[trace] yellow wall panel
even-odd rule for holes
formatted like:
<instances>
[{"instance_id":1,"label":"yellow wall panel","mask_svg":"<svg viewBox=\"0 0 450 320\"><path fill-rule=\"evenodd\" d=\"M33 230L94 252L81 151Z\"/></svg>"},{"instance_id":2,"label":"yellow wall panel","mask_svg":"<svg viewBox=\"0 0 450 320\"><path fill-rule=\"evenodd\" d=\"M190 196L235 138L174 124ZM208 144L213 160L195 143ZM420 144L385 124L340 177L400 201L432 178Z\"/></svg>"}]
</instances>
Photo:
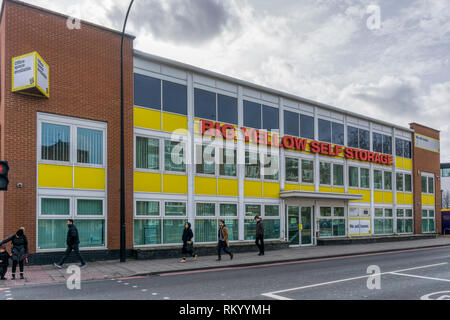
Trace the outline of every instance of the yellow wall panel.
<instances>
[{"instance_id":1,"label":"yellow wall panel","mask_svg":"<svg viewBox=\"0 0 450 320\"><path fill-rule=\"evenodd\" d=\"M262 182L256 181L244 181L244 196L247 197L262 197Z\"/></svg>"},{"instance_id":2,"label":"yellow wall panel","mask_svg":"<svg viewBox=\"0 0 450 320\"><path fill-rule=\"evenodd\" d=\"M285 184L284 190L287 191L294 191L292 190L299 191L300 189L300 185L296 184Z\"/></svg>"},{"instance_id":3,"label":"yellow wall panel","mask_svg":"<svg viewBox=\"0 0 450 320\"><path fill-rule=\"evenodd\" d=\"M331 193L332 192L332 188L330 187L326 187L320 186L319 188L319 192Z\"/></svg>"},{"instance_id":4,"label":"yellow wall panel","mask_svg":"<svg viewBox=\"0 0 450 320\"><path fill-rule=\"evenodd\" d=\"M404 196L404 200L405 204L413 204L413 197L412 193L405 193Z\"/></svg>"},{"instance_id":5,"label":"yellow wall panel","mask_svg":"<svg viewBox=\"0 0 450 320\"><path fill-rule=\"evenodd\" d=\"M215 178L201 177L195 177L195 194L200 195L217 195L217 179Z\"/></svg>"},{"instance_id":6,"label":"yellow wall panel","mask_svg":"<svg viewBox=\"0 0 450 320\"><path fill-rule=\"evenodd\" d=\"M75 178L74 176L75 184L75 189L86 189L101 190L105 190L106 186L105 181L105 169L99 168L75 167Z\"/></svg>"},{"instance_id":7,"label":"yellow wall panel","mask_svg":"<svg viewBox=\"0 0 450 320\"><path fill-rule=\"evenodd\" d=\"M280 184L278 183L274 183L264 182L263 185L263 197L268 198L279 198L280 190Z\"/></svg>"},{"instance_id":8,"label":"yellow wall panel","mask_svg":"<svg viewBox=\"0 0 450 320\"><path fill-rule=\"evenodd\" d=\"M221 196L235 196L235 197L239 196L239 185L238 180L234 179L218 179L218 195Z\"/></svg>"},{"instance_id":9,"label":"yellow wall panel","mask_svg":"<svg viewBox=\"0 0 450 320\"><path fill-rule=\"evenodd\" d=\"M383 203L383 192L381 191L374 191L374 202L377 203Z\"/></svg>"},{"instance_id":10,"label":"yellow wall panel","mask_svg":"<svg viewBox=\"0 0 450 320\"><path fill-rule=\"evenodd\" d=\"M178 175L164 174L163 177L163 192L166 193L172 193L187 194L188 192L188 177L183 175Z\"/></svg>"},{"instance_id":11,"label":"yellow wall panel","mask_svg":"<svg viewBox=\"0 0 450 320\"><path fill-rule=\"evenodd\" d=\"M383 195L384 203L391 204L393 203L393 192L384 192Z\"/></svg>"},{"instance_id":12,"label":"yellow wall panel","mask_svg":"<svg viewBox=\"0 0 450 320\"><path fill-rule=\"evenodd\" d=\"M410 159L406 159L406 157L403 161L404 167L404 169L408 170L412 170L412 160Z\"/></svg>"},{"instance_id":13,"label":"yellow wall panel","mask_svg":"<svg viewBox=\"0 0 450 320\"><path fill-rule=\"evenodd\" d=\"M311 185L301 185L301 191L305 191L314 192L315 190L315 186Z\"/></svg>"},{"instance_id":14,"label":"yellow wall panel","mask_svg":"<svg viewBox=\"0 0 450 320\"><path fill-rule=\"evenodd\" d=\"M161 174L156 173L142 172L134 172L134 191L137 192L156 192L160 193L161 191Z\"/></svg>"},{"instance_id":15,"label":"yellow wall panel","mask_svg":"<svg viewBox=\"0 0 450 320\"><path fill-rule=\"evenodd\" d=\"M403 169L403 158L401 157L396 157L396 167L399 169Z\"/></svg>"},{"instance_id":16,"label":"yellow wall panel","mask_svg":"<svg viewBox=\"0 0 450 320\"><path fill-rule=\"evenodd\" d=\"M350 188L348 189L348 193L353 194L359 194L359 190L358 189L354 189Z\"/></svg>"},{"instance_id":17,"label":"yellow wall panel","mask_svg":"<svg viewBox=\"0 0 450 320\"><path fill-rule=\"evenodd\" d=\"M397 204L405 204L404 195L404 193L397 193L397 200L396 198Z\"/></svg>"},{"instance_id":18,"label":"yellow wall panel","mask_svg":"<svg viewBox=\"0 0 450 320\"><path fill-rule=\"evenodd\" d=\"M371 200L370 190L360 190L360 194L363 195L363 198L359 201L364 202L370 202Z\"/></svg>"},{"instance_id":19,"label":"yellow wall panel","mask_svg":"<svg viewBox=\"0 0 450 320\"><path fill-rule=\"evenodd\" d=\"M62 166L54 165L38 164L38 186L46 188L73 188L73 168L70 166Z\"/></svg>"},{"instance_id":20,"label":"yellow wall panel","mask_svg":"<svg viewBox=\"0 0 450 320\"><path fill-rule=\"evenodd\" d=\"M174 131L182 129L187 130L187 116L172 114L163 112L163 131L168 132L174 132Z\"/></svg>"},{"instance_id":21,"label":"yellow wall panel","mask_svg":"<svg viewBox=\"0 0 450 320\"><path fill-rule=\"evenodd\" d=\"M145 108L135 107L134 110L134 126L148 129L161 130L161 112L157 110L154 110Z\"/></svg>"},{"instance_id":22,"label":"yellow wall panel","mask_svg":"<svg viewBox=\"0 0 450 320\"><path fill-rule=\"evenodd\" d=\"M345 193L345 188L339 188L333 187L332 192L335 193Z\"/></svg>"}]
</instances>

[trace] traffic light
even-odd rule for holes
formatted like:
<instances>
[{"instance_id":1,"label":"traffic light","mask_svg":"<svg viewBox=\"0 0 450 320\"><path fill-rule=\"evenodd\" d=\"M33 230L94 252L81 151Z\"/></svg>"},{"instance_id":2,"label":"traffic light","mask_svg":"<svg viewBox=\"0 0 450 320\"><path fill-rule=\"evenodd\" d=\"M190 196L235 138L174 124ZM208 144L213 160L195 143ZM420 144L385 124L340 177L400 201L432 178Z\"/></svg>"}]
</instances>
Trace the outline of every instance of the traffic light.
<instances>
[{"instance_id":1,"label":"traffic light","mask_svg":"<svg viewBox=\"0 0 450 320\"><path fill-rule=\"evenodd\" d=\"M9 181L8 176L9 169L8 162L6 161L0 161L0 190L7 190Z\"/></svg>"}]
</instances>

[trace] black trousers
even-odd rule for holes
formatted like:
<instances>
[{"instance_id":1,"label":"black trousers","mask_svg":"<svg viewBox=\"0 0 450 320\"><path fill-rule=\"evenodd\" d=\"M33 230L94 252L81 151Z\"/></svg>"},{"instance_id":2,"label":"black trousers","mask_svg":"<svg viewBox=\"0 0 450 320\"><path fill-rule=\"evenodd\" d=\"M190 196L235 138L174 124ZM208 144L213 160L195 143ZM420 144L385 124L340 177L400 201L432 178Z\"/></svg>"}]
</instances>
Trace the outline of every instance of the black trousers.
<instances>
[{"instance_id":1,"label":"black trousers","mask_svg":"<svg viewBox=\"0 0 450 320\"><path fill-rule=\"evenodd\" d=\"M73 244L75 245L68 245L68 246L63 257L59 263L57 264L62 265L63 265L65 260L67 259L72 251L73 250L78 258L80 260L81 264L85 264L85 262L82 257L79 251L79 245L77 244Z\"/></svg>"},{"instance_id":2,"label":"black trousers","mask_svg":"<svg viewBox=\"0 0 450 320\"><path fill-rule=\"evenodd\" d=\"M255 243L258 248L260 252L260 253L264 254L264 237L262 236L257 236L255 242Z\"/></svg>"},{"instance_id":3,"label":"black trousers","mask_svg":"<svg viewBox=\"0 0 450 320\"><path fill-rule=\"evenodd\" d=\"M0 269L0 278L2 278L2 280L5 276L6 275L8 266L1 266Z\"/></svg>"},{"instance_id":4,"label":"black trousers","mask_svg":"<svg viewBox=\"0 0 450 320\"><path fill-rule=\"evenodd\" d=\"M24 267L24 260L19 261L15 260L13 260L12 269L12 274L15 274L16 272L16 268L18 263L19 265L20 273L23 273Z\"/></svg>"},{"instance_id":5,"label":"black trousers","mask_svg":"<svg viewBox=\"0 0 450 320\"><path fill-rule=\"evenodd\" d=\"M231 252L228 247L227 248L226 242L222 241L219 240L217 248L218 258L221 258L221 252L223 248L223 251L231 256L232 253Z\"/></svg>"},{"instance_id":6,"label":"black trousers","mask_svg":"<svg viewBox=\"0 0 450 320\"><path fill-rule=\"evenodd\" d=\"M184 258L186 253L187 254L192 257L196 256L195 255L194 249L193 246L188 247L187 244L183 244L182 250L182 254Z\"/></svg>"}]
</instances>

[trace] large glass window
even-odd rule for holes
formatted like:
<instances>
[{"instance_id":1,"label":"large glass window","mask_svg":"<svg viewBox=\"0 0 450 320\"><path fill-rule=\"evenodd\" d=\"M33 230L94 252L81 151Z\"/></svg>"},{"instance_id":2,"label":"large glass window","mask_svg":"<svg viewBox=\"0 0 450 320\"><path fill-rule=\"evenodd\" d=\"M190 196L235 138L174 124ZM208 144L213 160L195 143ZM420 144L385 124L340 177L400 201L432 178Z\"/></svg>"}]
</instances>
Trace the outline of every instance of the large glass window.
<instances>
[{"instance_id":1,"label":"large glass window","mask_svg":"<svg viewBox=\"0 0 450 320\"><path fill-rule=\"evenodd\" d=\"M366 150L370 150L370 135L368 130L360 129L359 130L359 148L362 149Z\"/></svg>"},{"instance_id":2,"label":"large glass window","mask_svg":"<svg viewBox=\"0 0 450 320\"><path fill-rule=\"evenodd\" d=\"M262 218L264 226L264 239L280 239L280 228L279 209L279 205L264 205L263 209L261 205L252 205L248 204L244 206L246 211L246 216L254 216L258 215ZM256 232L256 223L253 218L246 218L244 221L244 240L254 240Z\"/></svg>"},{"instance_id":3,"label":"large glass window","mask_svg":"<svg viewBox=\"0 0 450 320\"><path fill-rule=\"evenodd\" d=\"M434 178L432 177L428 177L428 193L430 194L434 194Z\"/></svg>"},{"instance_id":4,"label":"large glass window","mask_svg":"<svg viewBox=\"0 0 450 320\"><path fill-rule=\"evenodd\" d=\"M392 137L384 135L382 136L383 144L383 153L391 155L392 153Z\"/></svg>"},{"instance_id":5,"label":"large glass window","mask_svg":"<svg viewBox=\"0 0 450 320\"><path fill-rule=\"evenodd\" d=\"M331 142L331 122L326 120L320 119L318 120L319 130L319 140L322 141L327 142Z\"/></svg>"},{"instance_id":6,"label":"large glass window","mask_svg":"<svg viewBox=\"0 0 450 320\"><path fill-rule=\"evenodd\" d=\"M278 180L279 163L278 156L279 155L273 154L264 154L263 157L264 170L263 175L264 175L264 179L273 180Z\"/></svg>"},{"instance_id":7,"label":"large glass window","mask_svg":"<svg viewBox=\"0 0 450 320\"><path fill-rule=\"evenodd\" d=\"M179 244L181 241L181 236L184 229L185 221L184 219L164 219L163 221L162 219L163 227L163 243L166 244Z\"/></svg>"},{"instance_id":8,"label":"large glass window","mask_svg":"<svg viewBox=\"0 0 450 320\"><path fill-rule=\"evenodd\" d=\"M207 119L216 121L216 95L215 93L196 88L194 90L194 99L195 117Z\"/></svg>"},{"instance_id":9,"label":"large glass window","mask_svg":"<svg viewBox=\"0 0 450 320\"><path fill-rule=\"evenodd\" d=\"M286 135L299 136L299 115L300 114L285 110L284 113L284 132Z\"/></svg>"},{"instance_id":10,"label":"large glass window","mask_svg":"<svg viewBox=\"0 0 450 320\"><path fill-rule=\"evenodd\" d=\"M356 167L349 166L348 171L349 169L349 186L358 188L359 186L359 173L357 172L360 170Z\"/></svg>"},{"instance_id":11,"label":"large glass window","mask_svg":"<svg viewBox=\"0 0 450 320\"><path fill-rule=\"evenodd\" d=\"M429 210L425 209L423 209L422 212L422 233L434 233L436 229L435 226L435 217L434 210L430 209Z\"/></svg>"},{"instance_id":12,"label":"large glass window","mask_svg":"<svg viewBox=\"0 0 450 320\"><path fill-rule=\"evenodd\" d=\"M224 95L218 94L218 121L226 123L238 125L238 110L237 99L233 97L231 97Z\"/></svg>"},{"instance_id":13,"label":"large glass window","mask_svg":"<svg viewBox=\"0 0 450 320\"><path fill-rule=\"evenodd\" d=\"M403 174L401 173L396 173L396 190L399 191L404 191L403 178Z\"/></svg>"},{"instance_id":14,"label":"large glass window","mask_svg":"<svg viewBox=\"0 0 450 320\"><path fill-rule=\"evenodd\" d=\"M299 159L286 157L285 159L286 181L298 183L299 179Z\"/></svg>"},{"instance_id":15,"label":"large glass window","mask_svg":"<svg viewBox=\"0 0 450 320\"><path fill-rule=\"evenodd\" d=\"M381 134L374 132L373 133L373 151L376 152L382 153L383 151L383 143L382 134Z\"/></svg>"},{"instance_id":16,"label":"large glass window","mask_svg":"<svg viewBox=\"0 0 450 320\"><path fill-rule=\"evenodd\" d=\"M177 113L178 114L187 115L187 86L167 81L163 81L163 110L169 112Z\"/></svg>"},{"instance_id":17,"label":"large glass window","mask_svg":"<svg viewBox=\"0 0 450 320\"><path fill-rule=\"evenodd\" d=\"M161 244L162 239L161 234L161 221L163 220L157 219L134 219L134 245L154 245ZM177 232L182 232L181 230Z\"/></svg>"},{"instance_id":18,"label":"large glass window","mask_svg":"<svg viewBox=\"0 0 450 320\"><path fill-rule=\"evenodd\" d=\"M245 156L245 177L248 178L252 178L259 179L260 177L260 163L258 154L259 153L246 151Z\"/></svg>"},{"instance_id":19,"label":"large glass window","mask_svg":"<svg viewBox=\"0 0 450 320\"><path fill-rule=\"evenodd\" d=\"M377 234L391 234L394 232L393 229L393 220L392 209L386 208L385 209L381 208L375 208L374 229L374 233Z\"/></svg>"},{"instance_id":20,"label":"large glass window","mask_svg":"<svg viewBox=\"0 0 450 320\"><path fill-rule=\"evenodd\" d=\"M366 150L370 150L370 134L368 130L357 128L348 125L347 130L348 135L348 139L347 143L349 147L362 149Z\"/></svg>"},{"instance_id":21,"label":"large glass window","mask_svg":"<svg viewBox=\"0 0 450 320\"><path fill-rule=\"evenodd\" d=\"M236 172L236 150L230 149L220 149L221 155L221 161L219 167L219 172L221 176L231 176L235 177L237 173Z\"/></svg>"},{"instance_id":22,"label":"large glass window","mask_svg":"<svg viewBox=\"0 0 450 320\"><path fill-rule=\"evenodd\" d=\"M263 105L263 129L270 131L279 129L279 112L277 108L267 106Z\"/></svg>"},{"instance_id":23,"label":"large glass window","mask_svg":"<svg viewBox=\"0 0 450 320\"><path fill-rule=\"evenodd\" d=\"M47 123L42 123L41 148L41 156L42 160L62 161L69 162L70 160L70 126L59 125Z\"/></svg>"},{"instance_id":24,"label":"large glass window","mask_svg":"<svg viewBox=\"0 0 450 320\"><path fill-rule=\"evenodd\" d=\"M261 106L260 104L244 100L244 125L245 127L256 128L261 128Z\"/></svg>"},{"instance_id":25,"label":"large glass window","mask_svg":"<svg viewBox=\"0 0 450 320\"><path fill-rule=\"evenodd\" d=\"M344 186L344 166L339 164L333 164L333 185L336 186Z\"/></svg>"},{"instance_id":26,"label":"large glass window","mask_svg":"<svg viewBox=\"0 0 450 320\"><path fill-rule=\"evenodd\" d=\"M329 163L324 162L320 162L320 184L323 185L331 185L331 164Z\"/></svg>"},{"instance_id":27,"label":"large glass window","mask_svg":"<svg viewBox=\"0 0 450 320\"><path fill-rule=\"evenodd\" d=\"M347 145L350 147L354 148L358 148L359 146L358 141L359 137L358 132L358 128L357 128L349 126L347 128Z\"/></svg>"},{"instance_id":28,"label":"large glass window","mask_svg":"<svg viewBox=\"0 0 450 320\"><path fill-rule=\"evenodd\" d=\"M388 171L385 171L384 174L384 189L387 190L392 190L392 172Z\"/></svg>"},{"instance_id":29,"label":"large glass window","mask_svg":"<svg viewBox=\"0 0 450 320\"><path fill-rule=\"evenodd\" d=\"M48 215L65 216L69 216L70 214L70 199L54 198L41 198L41 215Z\"/></svg>"},{"instance_id":30,"label":"large glass window","mask_svg":"<svg viewBox=\"0 0 450 320\"><path fill-rule=\"evenodd\" d=\"M134 73L134 105L138 106L160 110L161 108L161 80L154 78Z\"/></svg>"},{"instance_id":31,"label":"large glass window","mask_svg":"<svg viewBox=\"0 0 450 320\"><path fill-rule=\"evenodd\" d=\"M136 167L142 169L146 169L159 170L159 161L160 157L159 152L159 140L150 138L141 137L137 136L136 139Z\"/></svg>"},{"instance_id":32,"label":"large glass window","mask_svg":"<svg viewBox=\"0 0 450 320\"><path fill-rule=\"evenodd\" d=\"M413 224L412 209L405 209L399 208L401 209L397 209L397 233L412 233L413 231Z\"/></svg>"},{"instance_id":33,"label":"large glass window","mask_svg":"<svg viewBox=\"0 0 450 320\"><path fill-rule=\"evenodd\" d=\"M186 216L186 203L184 202L166 202L165 205L165 216Z\"/></svg>"},{"instance_id":34,"label":"large glass window","mask_svg":"<svg viewBox=\"0 0 450 320\"><path fill-rule=\"evenodd\" d=\"M366 168L360 168L360 187L363 188L370 188L370 170Z\"/></svg>"},{"instance_id":35,"label":"large glass window","mask_svg":"<svg viewBox=\"0 0 450 320\"><path fill-rule=\"evenodd\" d=\"M301 116L300 114L300 136L304 138L310 139L314 139L314 117L302 114Z\"/></svg>"},{"instance_id":36,"label":"large glass window","mask_svg":"<svg viewBox=\"0 0 450 320\"><path fill-rule=\"evenodd\" d=\"M103 200L85 199L77 199L77 215L80 216L102 216L103 214Z\"/></svg>"},{"instance_id":37,"label":"large glass window","mask_svg":"<svg viewBox=\"0 0 450 320\"><path fill-rule=\"evenodd\" d=\"M384 189L383 188L383 183L382 179L383 179L382 171L380 170L374 170L374 188L378 190Z\"/></svg>"},{"instance_id":38,"label":"large glass window","mask_svg":"<svg viewBox=\"0 0 450 320\"><path fill-rule=\"evenodd\" d=\"M77 162L80 163L92 164L103 165L103 131L99 130L95 130L82 128L77 128Z\"/></svg>"},{"instance_id":39,"label":"large glass window","mask_svg":"<svg viewBox=\"0 0 450 320\"><path fill-rule=\"evenodd\" d=\"M346 223L344 211L344 207L320 207L319 228L319 237L331 237L346 236Z\"/></svg>"},{"instance_id":40,"label":"large glass window","mask_svg":"<svg viewBox=\"0 0 450 320\"><path fill-rule=\"evenodd\" d=\"M203 145L196 145L197 157L196 168L196 172L202 174L207 174L214 175L215 173L215 150L214 146L208 145L209 146Z\"/></svg>"},{"instance_id":41,"label":"large glass window","mask_svg":"<svg viewBox=\"0 0 450 320\"><path fill-rule=\"evenodd\" d=\"M159 202L155 201L136 201L136 216L159 216L160 214L160 206Z\"/></svg>"},{"instance_id":42,"label":"large glass window","mask_svg":"<svg viewBox=\"0 0 450 320\"><path fill-rule=\"evenodd\" d=\"M314 183L314 161L312 160L302 160L302 165L301 169L302 175L302 182L305 183Z\"/></svg>"},{"instance_id":43,"label":"large glass window","mask_svg":"<svg viewBox=\"0 0 450 320\"><path fill-rule=\"evenodd\" d=\"M405 190L404 191L408 192L412 192L412 178L411 174L404 174L405 184L405 188L404 188Z\"/></svg>"},{"instance_id":44,"label":"large glass window","mask_svg":"<svg viewBox=\"0 0 450 320\"><path fill-rule=\"evenodd\" d=\"M339 123L332 122L332 142L333 144L344 145L344 125Z\"/></svg>"},{"instance_id":45,"label":"large glass window","mask_svg":"<svg viewBox=\"0 0 450 320\"><path fill-rule=\"evenodd\" d=\"M181 143L177 141L165 140L165 169L166 171L185 172L186 170L184 155L184 151L185 147L184 143Z\"/></svg>"},{"instance_id":46,"label":"large glass window","mask_svg":"<svg viewBox=\"0 0 450 320\"><path fill-rule=\"evenodd\" d=\"M396 145L396 156L407 158L411 158L411 143L410 141L397 138L395 139Z\"/></svg>"}]
</instances>

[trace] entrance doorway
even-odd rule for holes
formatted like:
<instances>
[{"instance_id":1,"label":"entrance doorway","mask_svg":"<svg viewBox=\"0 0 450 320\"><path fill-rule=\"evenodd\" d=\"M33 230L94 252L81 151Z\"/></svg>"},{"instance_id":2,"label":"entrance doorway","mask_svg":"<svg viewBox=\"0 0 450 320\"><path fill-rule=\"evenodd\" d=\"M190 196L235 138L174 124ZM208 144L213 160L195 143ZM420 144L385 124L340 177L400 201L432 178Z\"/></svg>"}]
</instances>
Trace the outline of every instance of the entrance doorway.
<instances>
[{"instance_id":1,"label":"entrance doorway","mask_svg":"<svg viewBox=\"0 0 450 320\"><path fill-rule=\"evenodd\" d=\"M313 206L287 206L287 220L288 240L292 246L298 246L313 245Z\"/></svg>"}]
</instances>

